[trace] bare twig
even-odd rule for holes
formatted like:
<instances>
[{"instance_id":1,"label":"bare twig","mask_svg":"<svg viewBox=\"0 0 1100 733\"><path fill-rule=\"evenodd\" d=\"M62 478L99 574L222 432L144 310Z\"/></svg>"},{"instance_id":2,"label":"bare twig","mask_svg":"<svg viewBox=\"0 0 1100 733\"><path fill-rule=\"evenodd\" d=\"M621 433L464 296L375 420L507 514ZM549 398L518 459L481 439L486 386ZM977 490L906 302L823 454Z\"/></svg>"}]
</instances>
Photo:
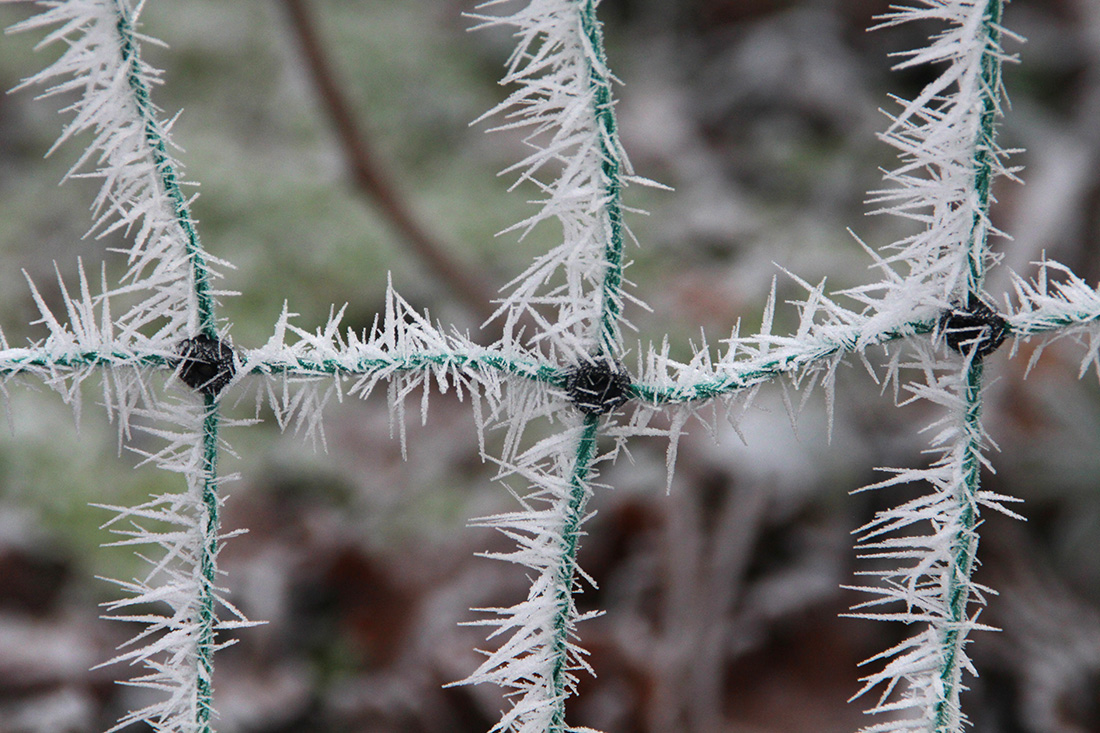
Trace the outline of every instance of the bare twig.
<instances>
[{"instance_id":1,"label":"bare twig","mask_svg":"<svg viewBox=\"0 0 1100 733\"><path fill-rule=\"evenodd\" d=\"M494 292L479 276L453 257L442 243L422 227L376 159L334 74L332 66L318 35L306 0L283 0L292 31L296 38L320 101L336 134L355 188L373 201L381 213L427 267L479 321L485 321L492 315Z\"/></svg>"}]
</instances>

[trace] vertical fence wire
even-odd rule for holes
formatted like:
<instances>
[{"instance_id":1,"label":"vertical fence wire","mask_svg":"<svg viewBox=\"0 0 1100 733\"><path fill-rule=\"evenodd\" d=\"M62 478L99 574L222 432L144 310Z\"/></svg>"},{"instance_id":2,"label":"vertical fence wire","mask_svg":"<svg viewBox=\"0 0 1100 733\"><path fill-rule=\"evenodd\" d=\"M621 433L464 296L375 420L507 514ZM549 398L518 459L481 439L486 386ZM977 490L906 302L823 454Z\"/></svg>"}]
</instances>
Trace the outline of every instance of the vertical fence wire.
<instances>
[{"instance_id":1,"label":"vertical fence wire","mask_svg":"<svg viewBox=\"0 0 1100 733\"><path fill-rule=\"evenodd\" d=\"M573 597L577 572L577 553L580 537L580 528L591 493L587 480L596 451L596 442L599 424L599 414L585 415L569 485L569 493L563 518L561 555L559 559L557 584L558 592L557 600L558 611L553 623L554 643L551 652L554 659L551 674L553 709L547 733L566 733L565 704L570 692L568 677L572 621L576 614Z\"/></svg>"},{"instance_id":2,"label":"vertical fence wire","mask_svg":"<svg viewBox=\"0 0 1100 733\"><path fill-rule=\"evenodd\" d=\"M962 729L963 719L959 700L966 633L971 622L968 608L973 595L973 577L978 547L978 505L981 477L983 430L981 422L983 373L983 360L981 354L973 353L964 362L961 387L962 397L961 471L954 489L958 521L950 550L951 558L945 592L947 618L940 632L941 640L938 698L933 708L932 730L936 733L955 733ZM1000 112L999 97L1001 90L1001 22L1004 0L987 0L979 38L982 44L979 125L973 147L973 193L977 198L968 245L968 274L964 304L975 304L981 299L986 267L991 255L988 242L991 187L996 165L996 122Z\"/></svg>"},{"instance_id":3,"label":"vertical fence wire","mask_svg":"<svg viewBox=\"0 0 1100 733\"><path fill-rule=\"evenodd\" d=\"M143 124L144 139L161 186L171 202L174 221L182 234L185 254L190 266L191 297L187 304L192 311L189 321L197 332L211 339L217 339L215 304L211 289L211 275L187 200L180 186L180 175L168 150L168 144L151 99L148 83L142 76L138 42L135 33L133 12L124 0L114 0L119 50L133 101ZM212 683L218 621L216 584L219 541L219 499L217 493L218 436L220 421L216 395L203 393L203 404L200 484L201 498L193 531L199 532L197 567L200 592L195 611L197 630L194 641L195 672L194 721L198 733L211 733L214 707Z\"/></svg>"},{"instance_id":4,"label":"vertical fence wire","mask_svg":"<svg viewBox=\"0 0 1100 733\"><path fill-rule=\"evenodd\" d=\"M622 213L623 165L618 140L617 125L611 88L613 81L608 68L601 24L596 16L596 0L578 0L578 17L586 51L587 74L595 133L598 137L603 183L603 207L606 220L603 247L605 261L599 291L593 295L601 300L595 340L603 358L611 359L621 352L621 329L624 224ZM591 491L588 485L592 465L596 457L600 416L594 412L585 415L573 462L572 474L569 480L569 494L564 513L558 584L558 614L554 622L552 682L553 710L548 733L566 733L565 704L569 694L568 674L572 620L576 613L573 598L575 587L580 528Z\"/></svg>"},{"instance_id":5,"label":"vertical fence wire","mask_svg":"<svg viewBox=\"0 0 1100 733\"><path fill-rule=\"evenodd\" d=\"M136 107L143 123L145 141L159 177L160 183L172 203L175 221L184 237L185 251L190 264L197 331L211 338L216 338L216 322L214 300L211 290L211 276L187 200L180 187L180 175L168 151L168 145L152 104L148 85L140 73L139 50L134 31L133 15L128 5L121 0L114 0L114 7L117 18L116 26L122 63L127 73L127 81Z\"/></svg>"},{"instance_id":6,"label":"vertical fence wire","mask_svg":"<svg viewBox=\"0 0 1100 733\"><path fill-rule=\"evenodd\" d=\"M210 721L213 713L213 695L212 682L216 644L215 631L217 624L217 597L215 583L217 572L216 560L219 543L219 500L217 492L217 472L219 417L216 396L204 394L202 482L201 506L204 516L198 524L203 536L200 552L199 570L201 578L198 612L200 630L196 644L197 683L195 715L199 733L208 733L212 730Z\"/></svg>"}]
</instances>

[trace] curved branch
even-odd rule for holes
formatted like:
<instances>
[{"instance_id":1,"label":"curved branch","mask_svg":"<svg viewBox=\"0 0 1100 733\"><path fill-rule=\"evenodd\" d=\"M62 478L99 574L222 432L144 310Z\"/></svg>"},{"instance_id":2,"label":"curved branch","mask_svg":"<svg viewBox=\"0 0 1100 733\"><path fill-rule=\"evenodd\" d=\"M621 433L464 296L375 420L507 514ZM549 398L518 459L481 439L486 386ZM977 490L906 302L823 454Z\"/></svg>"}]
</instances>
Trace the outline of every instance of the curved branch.
<instances>
[{"instance_id":1,"label":"curved branch","mask_svg":"<svg viewBox=\"0 0 1100 733\"><path fill-rule=\"evenodd\" d=\"M493 314L491 303L495 295L482 279L452 256L446 247L423 227L403 200L392 181L382 169L360 128L352 108L336 79L332 66L317 32L313 18L305 0L283 0L290 27L297 41L319 100L334 130L354 187L374 202L383 216L439 281L447 285L458 300L481 321L487 321Z\"/></svg>"}]
</instances>

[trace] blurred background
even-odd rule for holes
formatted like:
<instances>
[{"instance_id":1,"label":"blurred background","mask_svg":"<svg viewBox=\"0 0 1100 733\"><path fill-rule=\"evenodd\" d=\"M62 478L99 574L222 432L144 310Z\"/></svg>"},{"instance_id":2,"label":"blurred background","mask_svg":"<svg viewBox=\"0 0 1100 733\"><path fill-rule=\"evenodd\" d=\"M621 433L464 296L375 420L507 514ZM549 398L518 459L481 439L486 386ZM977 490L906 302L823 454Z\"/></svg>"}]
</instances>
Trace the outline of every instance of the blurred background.
<instances>
[{"instance_id":1,"label":"blurred background","mask_svg":"<svg viewBox=\"0 0 1100 733\"><path fill-rule=\"evenodd\" d=\"M478 294L496 292L554 240L549 226L522 240L493 234L529 214L532 193L495 174L523 154L518 137L468 125L507 93L496 84L512 44L506 30L470 32L469 0L174 1L148 4L143 29L169 47L145 46L145 58L166 73L153 98L168 117L185 110L172 131L189 178L201 183L194 209L206 249L229 262L220 311L237 346L266 342L285 300L301 328L321 326L332 307L347 304L346 327L367 328L382 304L388 270L399 293L444 322L475 331L481 321ZM859 582L851 532L907 492L849 493L880 478L875 467L921 465L932 411L922 404L898 409L858 365L840 375L833 438L826 443L823 399L815 393L792 430L778 386L764 390L736 434L693 426L666 495L663 441L635 441L631 458L605 468L579 561L600 587L585 587L580 606L607 612L579 628L598 678L583 675L571 722L613 732L832 733L863 726L858 663L905 638L903 627L838 617L864 597L841 586ZM474 554L508 547L504 537L465 526L473 518L515 507L478 455L469 405L434 395L427 425L412 424L405 462L381 395L328 408L325 451L266 422L227 431L223 471L241 473L229 486L223 528L249 532L229 541L221 557L228 597L252 619L266 621L219 655L216 688L221 733L486 731L505 705L497 689L442 686L473 671L485 642L468 608L511 605L527 592L522 571ZM799 297L782 267L836 291L877 277L847 228L875 247L906 234L891 217L866 217L864 200L894 156L873 136L887 125L888 94L910 97L930 78L926 69L890 72L890 54L920 46L930 26L866 31L889 4L875 0L605 0L600 7L618 90L622 138L638 172L676 190L629 189L627 204L651 212L628 219L639 242L628 275L652 310L629 309L641 344L669 337L672 353L684 356L705 337L714 349L739 320L744 334L756 330L773 276L782 300ZM975 634L970 649L979 670L963 705L981 733L1082 733L1100 731L1100 399L1095 373L1077 377L1084 348L1067 340L1049 348L1025 381L1028 346L990 356L986 426L999 447L986 487L1025 499L1026 523L989 515L983 528L978 581L995 589L980 619L1004 632ZM92 667L112 657L132 630L97 617L116 589L97 577L131 578L143 567L126 548L101 548L109 513L88 504L133 504L177 485L121 447L90 383L78 422L56 395L15 381L5 385L9 429L0 442L0 733L104 731L142 695L113 681L132 670ZM1004 72L1012 103L1000 135L1027 183L998 182L995 223L1014 237L988 287L1002 304L1010 269L1025 275L1044 251L1095 284L1100 275L1100 10L1095 0L1018 0L1007 7L1005 25L1028 39L1004 44L1021 61ZM12 346L43 337L23 272L55 307L60 303L55 267L72 286L80 260L94 276L115 240L82 239L97 181L58 182L80 153L73 143L42 159L63 125L58 100L38 101L26 90L0 97L0 325ZM304 52L311 46L324 52L361 144L355 169ZM9 89L53 59L57 48L33 52L38 35L21 33L0 39L0 87ZM30 4L0 4L0 26L27 18ZM231 416L254 415L251 398L227 396ZM794 320L790 305L779 314L780 332Z\"/></svg>"}]
</instances>

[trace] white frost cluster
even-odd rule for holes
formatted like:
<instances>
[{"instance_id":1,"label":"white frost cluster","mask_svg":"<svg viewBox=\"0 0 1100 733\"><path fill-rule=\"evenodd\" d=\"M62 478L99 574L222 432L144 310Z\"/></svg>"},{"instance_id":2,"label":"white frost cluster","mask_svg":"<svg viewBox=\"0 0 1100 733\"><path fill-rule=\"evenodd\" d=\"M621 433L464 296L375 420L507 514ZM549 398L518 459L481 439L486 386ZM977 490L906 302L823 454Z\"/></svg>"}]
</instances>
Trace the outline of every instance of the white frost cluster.
<instances>
[{"instance_id":1,"label":"white frost cluster","mask_svg":"<svg viewBox=\"0 0 1100 733\"><path fill-rule=\"evenodd\" d=\"M622 221L621 188L630 180L635 180L615 130L611 91L613 80L604 60L594 1L534 0L509 15L475 15L483 26L513 27L517 42L502 83L516 86L514 92L486 115L504 118L495 131L520 129L532 153L503 173L519 173L512 189L527 183L539 190L538 211L508 230L525 233L546 220L559 222L562 242L540 257L508 286L512 288L497 312L505 316L505 345L523 338L564 369L589 359L608 360L621 352L623 241L629 236ZM490 639L501 638L500 645L464 683L494 682L509 691L513 704L494 730L524 732L565 731L564 704L575 688L577 671L586 665L573 633L579 619L573 598L580 573L575 555L594 473L597 416L581 417L574 411L559 415L563 400L546 401L546 389L515 389L503 421L508 430L498 478L508 486L513 478L524 486L512 489L523 509L481 520L517 542L517 550L492 556L525 567L532 573L528 598L509 608L481 609L487 617L475 623L493 628ZM523 450L519 445L527 424L538 416L561 420L563 429ZM534 335L516 331L524 323L535 323ZM495 0L479 5L479 12L503 3Z\"/></svg>"},{"instance_id":2,"label":"white frost cluster","mask_svg":"<svg viewBox=\"0 0 1100 733\"><path fill-rule=\"evenodd\" d=\"M104 526L119 538L111 546L131 546L150 563L144 574L129 580L113 580L125 597L105 605L107 618L142 626L132 639L121 646L117 655L100 666L123 663L145 670L125 683L154 691L155 699L145 706L128 712L111 731L142 722L163 733L204 732L203 722L215 718L210 698L214 653L233 643L218 640L217 633L253 624L224 597L224 590L210 579L221 545L230 536L219 533L217 519L222 503L217 487L236 478L235 474L214 478L208 464L210 447L203 426L208 414L201 404L180 398L134 411L144 431L162 445L155 453L146 453L146 462L185 478L186 490L160 494L135 507L99 505L116 513Z\"/></svg>"},{"instance_id":3,"label":"white frost cluster","mask_svg":"<svg viewBox=\"0 0 1100 733\"><path fill-rule=\"evenodd\" d=\"M1062 264L1048 260L1039 263L1039 272L1032 283L1016 276L1013 283L1018 305L1014 314L1009 319L1014 332L1024 337L1034 334L1047 337L1040 340L1030 356L1028 371L1037 362L1046 346L1058 339L1071 337L1087 344L1078 375L1082 378L1091 366L1100 375L1100 314L1100 293Z\"/></svg>"},{"instance_id":4,"label":"white frost cluster","mask_svg":"<svg viewBox=\"0 0 1100 733\"><path fill-rule=\"evenodd\" d=\"M330 399L342 400L345 395L365 399L384 383L390 408L391 424L405 446L406 401L418 393L421 421L426 420L431 391L443 394L453 389L460 400L469 395L482 451L486 426L495 423L503 410L516 407L513 402L520 391L517 387L505 388L509 376L518 384L548 381L557 370L549 363L517 349L513 343L479 346L458 332L449 332L431 323L426 313L418 313L390 285L387 289L384 311L367 332L341 331L343 309L331 315L325 327L312 332L294 326L285 307L267 343L242 355L240 373L262 377L257 397L271 406L281 429L294 428L324 447L322 411Z\"/></svg>"},{"instance_id":5,"label":"white frost cluster","mask_svg":"<svg viewBox=\"0 0 1100 733\"><path fill-rule=\"evenodd\" d=\"M66 2L46 2L47 10L8 30L14 32L50 29L37 48L61 44L65 50L55 62L19 86L47 86L42 98L77 92L80 97L64 111L72 116L50 153L73 137L86 135L92 138L66 176L102 179L102 186L92 206L94 224L88 233L100 237L120 229L128 237L127 270L117 291L138 298L114 323L118 348L146 351L194 334L201 326L194 279L196 268L209 274L210 259L201 252L188 209L190 201L183 193L179 162L174 158L169 134L174 120L163 121L147 93L160 82L161 72L144 62L138 54L138 42L158 42L137 32L137 12L129 0L70 0Z\"/></svg>"},{"instance_id":6,"label":"white frost cluster","mask_svg":"<svg viewBox=\"0 0 1100 733\"><path fill-rule=\"evenodd\" d=\"M598 351L615 354L620 348L620 315L624 296L621 285L623 240L630 237L621 219L620 189L630 182L657 185L634 174L614 127L611 87L614 80L593 35L599 33L593 0L532 0L525 7L507 15L474 14L483 27L502 26L513 28L517 43L500 84L516 86L506 99L483 116L504 119L491 131L522 130L531 154L501 173L518 174L511 190L529 182L539 191L538 212L500 233L519 231L523 237L541 222L556 220L561 225L561 243L539 257L507 286L513 289L497 311L506 315L505 338L519 338L514 329L529 317L537 326L536 334L525 334L534 343L547 345L552 357L569 364ZM494 0L480 4L479 11L503 4L505 0Z\"/></svg>"},{"instance_id":7,"label":"white frost cluster","mask_svg":"<svg viewBox=\"0 0 1100 733\"><path fill-rule=\"evenodd\" d=\"M491 627L490 639L500 638L500 643L462 684L494 683L508 691L514 706L504 714L493 730L529 733L564 731L564 702L575 693L578 670L589 670L584 652L576 640L575 625L596 613L578 614L574 599L580 579L595 584L576 564L576 546L582 536L581 525L587 517L584 507L593 490L593 471L578 472L575 456L578 443L584 444L587 426L574 424L541 441L503 465L500 479L517 478L530 487L519 499L523 509L480 519L477 526L496 528L518 544L514 551L484 554L531 570L528 598L510 607L476 609L488 617L470 624ZM596 450L591 435L588 448Z\"/></svg>"},{"instance_id":8,"label":"white frost cluster","mask_svg":"<svg viewBox=\"0 0 1100 733\"><path fill-rule=\"evenodd\" d=\"M999 40L1010 33L998 24L1002 0L922 0L907 7L897 7L882 18L882 27L927 20L943 25L926 47L898 54L906 58L894 68L898 70L923 65L943 70L913 100L895 99L902 107L881 139L897 150L902 164L885 175L887 187L872 193L871 203L880 207L873 213L886 213L914 220L922 229L889 247L885 263L902 269L902 278L883 282L889 293L879 310L934 303L965 303L967 296L981 291L983 271L997 259L988 246L988 238L998 234L988 219L989 187L997 177L1013 177L1014 170L1005 165L1006 152L997 145L991 125L1001 117L1004 94L999 73L987 73L1013 58L1005 55Z\"/></svg>"}]
</instances>

